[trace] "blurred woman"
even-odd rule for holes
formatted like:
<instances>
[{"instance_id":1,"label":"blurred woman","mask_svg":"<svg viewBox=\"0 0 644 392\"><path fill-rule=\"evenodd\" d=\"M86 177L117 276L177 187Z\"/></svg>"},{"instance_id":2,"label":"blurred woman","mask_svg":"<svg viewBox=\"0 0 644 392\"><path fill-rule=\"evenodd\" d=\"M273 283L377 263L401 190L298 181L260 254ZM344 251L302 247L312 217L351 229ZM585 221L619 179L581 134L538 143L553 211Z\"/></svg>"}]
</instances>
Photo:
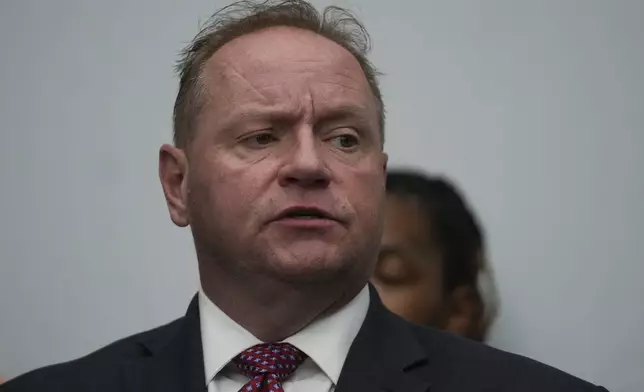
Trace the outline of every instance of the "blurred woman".
<instances>
[{"instance_id":1,"label":"blurred woman","mask_svg":"<svg viewBox=\"0 0 644 392\"><path fill-rule=\"evenodd\" d=\"M484 341L497 312L497 294L491 269L485 258L484 234L471 209L454 185L445 178L428 176L418 171L389 171L387 179L387 197L385 209L385 225L378 264L372 282L377 289L384 303L390 310L408 320L420 324L437 327L479 341Z\"/></svg>"}]
</instances>

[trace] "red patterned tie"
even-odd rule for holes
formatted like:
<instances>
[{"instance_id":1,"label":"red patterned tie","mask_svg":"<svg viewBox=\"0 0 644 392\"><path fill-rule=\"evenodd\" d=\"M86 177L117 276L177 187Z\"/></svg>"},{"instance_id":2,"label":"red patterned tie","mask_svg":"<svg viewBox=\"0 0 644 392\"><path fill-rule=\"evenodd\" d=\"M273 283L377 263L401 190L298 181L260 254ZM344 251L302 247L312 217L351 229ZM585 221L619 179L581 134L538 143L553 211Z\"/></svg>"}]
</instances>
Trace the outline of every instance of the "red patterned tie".
<instances>
[{"instance_id":1,"label":"red patterned tie","mask_svg":"<svg viewBox=\"0 0 644 392\"><path fill-rule=\"evenodd\" d=\"M306 358L306 355L289 343L264 343L252 347L244 351L232 360L241 372L250 378L250 381L241 388L239 392L284 392L281 383L287 379Z\"/></svg>"}]
</instances>

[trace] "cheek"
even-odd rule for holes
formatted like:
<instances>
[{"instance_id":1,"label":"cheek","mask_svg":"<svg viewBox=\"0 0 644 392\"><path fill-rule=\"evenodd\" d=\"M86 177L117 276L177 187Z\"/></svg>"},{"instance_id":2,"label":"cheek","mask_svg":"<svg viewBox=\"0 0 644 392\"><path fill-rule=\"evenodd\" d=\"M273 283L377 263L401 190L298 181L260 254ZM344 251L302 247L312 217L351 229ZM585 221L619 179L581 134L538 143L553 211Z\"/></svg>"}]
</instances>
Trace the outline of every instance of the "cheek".
<instances>
[{"instance_id":1,"label":"cheek","mask_svg":"<svg viewBox=\"0 0 644 392\"><path fill-rule=\"evenodd\" d=\"M370 217L370 220L381 221L384 215L383 210L385 199L385 177L381 167L373 162L369 162L369 164L362 167L359 166L348 170L346 167L339 171L341 173L340 180L347 197L356 210Z\"/></svg>"},{"instance_id":2,"label":"cheek","mask_svg":"<svg viewBox=\"0 0 644 392\"><path fill-rule=\"evenodd\" d=\"M204 161L202 165L196 167L191 173L189 180L189 188L191 204L200 211L194 212L204 215L209 216L215 221L225 221L229 224L237 223L230 219L243 219L251 212L263 185L262 179L261 166L244 168L230 165L217 161Z\"/></svg>"},{"instance_id":3,"label":"cheek","mask_svg":"<svg viewBox=\"0 0 644 392\"><path fill-rule=\"evenodd\" d=\"M439 292L433 288L421 283L399 285L393 286L381 285L374 283L385 306L394 313L414 323L426 325L432 325L440 317L441 303L441 298Z\"/></svg>"},{"instance_id":4,"label":"cheek","mask_svg":"<svg viewBox=\"0 0 644 392\"><path fill-rule=\"evenodd\" d=\"M383 302L388 309L409 321L420 324L424 324L434 317L431 316L435 311L430 300L413 289L402 289L393 291L385 290L381 295Z\"/></svg>"}]
</instances>

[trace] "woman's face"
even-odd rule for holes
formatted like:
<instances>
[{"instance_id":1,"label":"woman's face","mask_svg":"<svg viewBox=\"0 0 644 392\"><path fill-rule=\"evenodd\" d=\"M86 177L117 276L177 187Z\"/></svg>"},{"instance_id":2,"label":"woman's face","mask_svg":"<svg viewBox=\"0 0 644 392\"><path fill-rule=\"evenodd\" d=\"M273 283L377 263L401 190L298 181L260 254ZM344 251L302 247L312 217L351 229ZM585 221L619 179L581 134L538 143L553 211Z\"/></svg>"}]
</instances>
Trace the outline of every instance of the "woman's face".
<instances>
[{"instance_id":1,"label":"woman's face","mask_svg":"<svg viewBox=\"0 0 644 392\"><path fill-rule=\"evenodd\" d=\"M442 317L443 305L442 262L438 248L433 240L431 225L415 197L388 195L385 204L385 222L379 258L372 282L377 289L384 304L393 312L414 323L438 326Z\"/></svg>"},{"instance_id":2,"label":"woman's face","mask_svg":"<svg viewBox=\"0 0 644 392\"><path fill-rule=\"evenodd\" d=\"M378 262L372 281L386 307L394 313L413 323L436 327L477 340L481 339L479 328L483 308L480 296L477 289L468 285L458 286L446 293L443 280L443 260L431 222L416 198L402 196L388 195L385 204L385 222Z\"/></svg>"}]
</instances>

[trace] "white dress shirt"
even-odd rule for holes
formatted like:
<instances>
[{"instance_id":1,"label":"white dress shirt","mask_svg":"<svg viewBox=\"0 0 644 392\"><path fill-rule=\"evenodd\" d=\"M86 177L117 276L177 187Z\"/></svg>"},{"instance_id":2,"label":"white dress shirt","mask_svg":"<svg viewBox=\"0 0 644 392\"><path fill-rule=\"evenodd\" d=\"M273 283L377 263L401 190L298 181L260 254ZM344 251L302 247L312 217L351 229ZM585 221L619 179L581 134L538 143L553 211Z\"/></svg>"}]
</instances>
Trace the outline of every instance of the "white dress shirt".
<instances>
[{"instance_id":1,"label":"white dress shirt","mask_svg":"<svg viewBox=\"0 0 644 392\"><path fill-rule=\"evenodd\" d=\"M284 341L295 346L309 356L282 385L285 392L334 392L349 349L365 319L370 300L368 287L365 287L351 302L335 313L312 323ZM229 363L235 356L244 350L262 342L235 322L222 311L201 291L199 295L199 306L205 375L208 392L238 392L250 379L236 370L236 365Z\"/></svg>"}]
</instances>

